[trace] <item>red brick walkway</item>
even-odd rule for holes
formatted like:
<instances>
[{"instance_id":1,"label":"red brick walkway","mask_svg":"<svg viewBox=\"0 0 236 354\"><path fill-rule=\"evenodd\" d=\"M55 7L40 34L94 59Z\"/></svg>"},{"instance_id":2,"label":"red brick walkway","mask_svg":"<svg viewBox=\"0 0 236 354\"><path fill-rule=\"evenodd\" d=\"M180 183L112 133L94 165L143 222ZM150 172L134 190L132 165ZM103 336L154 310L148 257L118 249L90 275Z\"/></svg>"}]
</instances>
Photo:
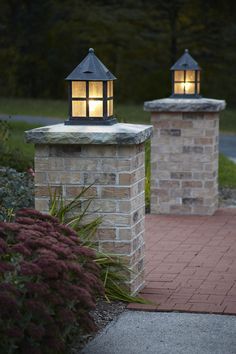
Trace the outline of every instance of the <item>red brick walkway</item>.
<instances>
[{"instance_id":1,"label":"red brick walkway","mask_svg":"<svg viewBox=\"0 0 236 354\"><path fill-rule=\"evenodd\" d=\"M129 304L128 309L159 311L181 311L190 312L236 314L236 209L219 209L214 216L168 216L150 215L146 216L146 286L140 295L160 305L149 305Z\"/></svg>"}]
</instances>

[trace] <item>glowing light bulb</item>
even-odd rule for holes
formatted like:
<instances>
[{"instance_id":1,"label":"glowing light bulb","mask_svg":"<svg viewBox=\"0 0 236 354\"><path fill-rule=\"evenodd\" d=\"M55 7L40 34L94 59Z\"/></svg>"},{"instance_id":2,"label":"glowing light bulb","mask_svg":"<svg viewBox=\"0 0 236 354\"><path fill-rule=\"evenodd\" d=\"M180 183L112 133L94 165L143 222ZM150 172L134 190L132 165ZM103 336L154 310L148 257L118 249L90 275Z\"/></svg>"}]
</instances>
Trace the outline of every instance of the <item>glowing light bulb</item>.
<instances>
[{"instance_id":1,"label":"glowing light bulb","mask_svg":"<svg viewBox=\"0 0 236 354\"><path fill-rule=\"evenodd\" d=\"M90 100L89 103L89 109L90 113L95 113L96 109L98 108L99 102L95 100Z\"/></svg>"},{"instance_id":2,"label":"glowing light bulb","mask_svg":"<svg viewBox=\"0 0 236 354\"><path fill-rule=\"evenodd\" d=\"M89 100L89 115L92 117L102 117L103 113L103 105L102 101L94 100Z\"/></svg>"},{"instance_id":3,"label":"glowing light bulb","mask_svg":"<svg viewBox=\"0 0 236 354\"><path fill-rule=\"evenodd\" d=\"M185 92L185 93L189 94L187 93L193 93L194 89L194 85L193 83L185 82L181 84L183 85L182 86Z\"/></svg>"}]
</instances>

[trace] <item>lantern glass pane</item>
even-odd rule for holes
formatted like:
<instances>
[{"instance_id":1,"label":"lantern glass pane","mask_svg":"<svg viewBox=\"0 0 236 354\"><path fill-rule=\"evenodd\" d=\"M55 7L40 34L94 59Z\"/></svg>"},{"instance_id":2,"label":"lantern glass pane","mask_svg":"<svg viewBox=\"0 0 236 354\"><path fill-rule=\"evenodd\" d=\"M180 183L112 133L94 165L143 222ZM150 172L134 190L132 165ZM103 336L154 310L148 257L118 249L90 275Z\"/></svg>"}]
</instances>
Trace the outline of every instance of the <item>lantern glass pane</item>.
<instances>
[{"instance_id":1,"label":"lantern glass pane","mask_svg":"<svg viewBox=\"0 0 236 354\"><path fill-rule=\"evenodd\" d=\"M86 96L86 82L84 81L72 81L72 98L85 98Z\"/></svg>"},{"instance_id":2,"label":"lantern glass pane","mask_svg":"<svg viewBox=\"0 0 236 354\"><path fill-rule=\"evenodd\" d=\"M101 117L102 119L103 115L103 101L97 100L90 100L89 103L89 117Z\"/></svg>"},{"instance_id":3,"label":"lantern glass pane","mask_svg":"<svg viewBox=\"0 0 236 354\"><path fill-rule=\"evenodd\" d=\"M86 117L86 101L76 101L78 100L74 101L72 99L72 117Z\"/></svg>"},{"instance_id":4,"label":"lantern glass pane","mask_svg":"<svg viewBox=\"0 0 236 354\"><path fill-rule=\"evenodd\" d=\"M109 97L113 97L113 81L108 81L107 84L107 96Z\"/></svg>"},{"instance_id":5,"label":"lantern glass pane","mask_svg":"<svg viewBox=\"0 0 236 354\"><path fill-rule=\"evenodd\" d=\"M184 71L178 71L178 70L174 72L174 81L184 81Z\"/></svg>"},{"instance_id":6,"label":"lantern glass pane","mask_svg":"<svg viewBox=\"0 0 236 354\"><path fill-rule=\"evenodd\" d=\"M113 116L113 100L108 100L107 103L107 115L109 116Z\"/></svg>"},{"instance_id":7,"label":"lantern glass pane","mask_svg":"<svg viewBox=\"0 0 236 354\"><path fill-rule=\"evenodd\" d=\"M103 82L99 81L90 81L89 84L89 98L102 98L103 96Z\"/></svg>"},{"instance_id":8,"label":"lantern glass pane","mask_svg":"<svg viewBox=\"0 0 236 354\"><path fill-rule=\"evenodd\" d=\"M193 82L185 82L184 84L185 90L185 94L195 94L195 83Z\"/></svg>"},{"instance_id":9,"label":"lantern glass pane","mask_svg":"<svg viewBox=\"0 0 236 354\"><path fill-rule=\"evenodd\" d=\"M174 86L174 93L177 94L184 94L184 83L175 83Z\"/></svg>"},{"instance_id":10,"label":"lantern glass pane","mask_svg":"<svg viewBox=\"0 0 236 354\"><path fill-rule=\"evenodd\" d=\"M186 80L187 82L191 81L195 81L195 71L193 70L187 70L186 73Z\"/></svg>"}]
</instances>

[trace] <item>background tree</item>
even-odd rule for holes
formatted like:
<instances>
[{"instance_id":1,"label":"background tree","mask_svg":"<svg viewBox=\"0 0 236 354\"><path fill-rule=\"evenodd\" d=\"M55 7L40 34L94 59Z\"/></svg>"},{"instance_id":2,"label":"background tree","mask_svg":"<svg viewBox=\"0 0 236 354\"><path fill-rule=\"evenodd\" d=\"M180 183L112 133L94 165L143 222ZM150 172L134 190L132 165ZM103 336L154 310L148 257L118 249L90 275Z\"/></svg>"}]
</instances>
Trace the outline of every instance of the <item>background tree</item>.
<instances>
[{"instance_id":1,"label":"background tree","mask_svg":"<svg viewBox=\"0 0 236 354\"><path fill-rule=\"evenodd\" d=\"M67 88L64 79L86 54L89 47L94 47L97 54L102 60L119 79L116 85L116 97L121 101L139 101L168 96L170 92L170 67L183 52L186 47L203 68L203 80L202 91L205 96L224 98L232 105L236 103L235 93L236 81L236 49L235 45L236 31L236 5L235 1L203 0L170 0L166 2L159 0L95 0L89 3L81 0L2 0L0 16L0 96L66 98Z\"/></svg>"}]
</instances>

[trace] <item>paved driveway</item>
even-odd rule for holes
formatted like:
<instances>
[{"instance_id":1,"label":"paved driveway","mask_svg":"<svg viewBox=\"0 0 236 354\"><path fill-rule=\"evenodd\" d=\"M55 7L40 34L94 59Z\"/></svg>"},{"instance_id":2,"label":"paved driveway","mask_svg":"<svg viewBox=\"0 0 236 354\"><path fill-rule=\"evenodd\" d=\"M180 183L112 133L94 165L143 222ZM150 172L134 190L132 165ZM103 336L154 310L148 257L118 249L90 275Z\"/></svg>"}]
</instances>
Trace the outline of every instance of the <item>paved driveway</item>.
<instances>
[{"instance_id":1,"label":"paved driveway","mask_svg":"<svg viewBox=\"0 0 236 354\"><path fill-rule=\"evenodd\" d=\"M141 294L144 298L154 301L154 305L129 304L128 309L139 309L157 311L176 311L225 314L236 314L236 208L218 210L214 216L174 216L146 215L146 222L146 286Z\"/></svg>"}]
</instances>

